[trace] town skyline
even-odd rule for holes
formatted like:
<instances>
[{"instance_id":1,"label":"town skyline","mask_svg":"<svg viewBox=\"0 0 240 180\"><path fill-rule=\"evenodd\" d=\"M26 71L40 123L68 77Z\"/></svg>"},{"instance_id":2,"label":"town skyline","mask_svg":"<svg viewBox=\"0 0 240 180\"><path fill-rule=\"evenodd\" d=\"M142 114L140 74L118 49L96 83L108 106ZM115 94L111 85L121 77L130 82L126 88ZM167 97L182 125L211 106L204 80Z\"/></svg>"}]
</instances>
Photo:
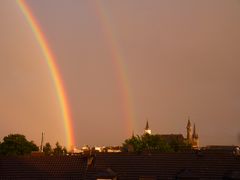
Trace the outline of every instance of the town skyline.
<instances>
[{"instance_id":1,"label":"town skyline","mask_svg":"<svg viewBox=\"0 0 240 180\"><path fill-rule=\"evenodd\" d=\"M150 2L142 0L122 1L87 0L79 1L54 0L50 1L46 0L38 1L31 0L17 1L1 0L0 5L0 32L2 39L0 43L0 99L0 119L1 125L0 138L11 133L17 133L22 134L40 144L42 131L47 141L53 143L58 141L65 147L68 143L68 136L71 132L74 139L74 145L81 146L85 144L94 145L102 145L106 144L119 145L133 133L142 134L147 118L153 133L160 134L181 134L185 135L188 116L196 125L201 145L240 145L240 95L240 71L240 50L240 3L236 0L191 1L187 0L180 1L154 0ZM45 55L26 17L17 2L25 3L36 20L49 48L60 76L69 114L69 121L64 121L63 112L52 73L47 63Z\"/></svg>"}]
</instances>

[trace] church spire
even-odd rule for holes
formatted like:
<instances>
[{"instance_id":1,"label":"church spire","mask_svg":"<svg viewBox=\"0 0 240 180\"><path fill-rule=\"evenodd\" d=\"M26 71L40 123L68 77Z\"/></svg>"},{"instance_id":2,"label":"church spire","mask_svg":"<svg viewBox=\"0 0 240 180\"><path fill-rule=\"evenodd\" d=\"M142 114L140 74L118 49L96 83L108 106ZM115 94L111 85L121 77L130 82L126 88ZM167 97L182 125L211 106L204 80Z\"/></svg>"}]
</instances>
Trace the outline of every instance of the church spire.
<instances>
[{"instance_id":1,"label":"church spire","mask_svg":"<svg viewBox=\"0 0 240 180\"><path fill-rule=\"evenodd\" d=\"M191 128L191 126L190 117L188 115L188 118L187 129Z\"/></svg>"},{"instance_id":2,"label":"church spire","mask_svg":"<svg viewBox=\"0 0 240 180\"><path fill-rule=\"evenodd\" d=\"M198 134L196 132L196 127L194 122L193 133L192 137L196 139L198 138Z\"/></svg>"},{"instance_id":3,"label":"church spire","mask_svg":"<svg viewBox=\"0 0 240 180\"><path fill-rule=\"evenodd\" d=\"M149 128L149 124L147 119L145 130L148 130Z\"/></svg>"},{"instance_id":4,"label":"church spire","mask_svg":"<svg viewBox=\"0 0 240 180\"><path fill-rule=\"evenodd\" d=\"M195 148L199 148L199 139L198 135L196 131L196 127L194 122L193 132L192 137L192 147Z\"/></svg>"},{"instance_id":5,"label":"church spire","mask_svg":"<svg viewBox=\"0 0 240 180\"><path fill-rule=\"evenodd\" d=\"M190 117L188 117L188 122L186 127L187 131L187 139L190 143L192 140L192 126L190 121Z\"/></svg>"},{"instance_id":6,"label":"church spire","mask_svg":"<svg viewBox=\"0 0 240 180\"><path fill-rule=\"evenodd\" d=\"M144 132L146 134L152 135L151 134L151 130L150 130L148 121L147 119L146 126Z\"/></svg>"},{"instance_id":7,"label":"church spire","mask_svg":"<svg viewBox=\"0 0 240 180\"><path fill-rule=\"evenodd\" d=\"M191 122L190 121L190 117L188 117L188 120L186 128L187 130L187 141L191 144L193 148L199 148L199 137L196 131L196 127L194 122L193 129L192 128Z\"/></svg>"}]
</instances>

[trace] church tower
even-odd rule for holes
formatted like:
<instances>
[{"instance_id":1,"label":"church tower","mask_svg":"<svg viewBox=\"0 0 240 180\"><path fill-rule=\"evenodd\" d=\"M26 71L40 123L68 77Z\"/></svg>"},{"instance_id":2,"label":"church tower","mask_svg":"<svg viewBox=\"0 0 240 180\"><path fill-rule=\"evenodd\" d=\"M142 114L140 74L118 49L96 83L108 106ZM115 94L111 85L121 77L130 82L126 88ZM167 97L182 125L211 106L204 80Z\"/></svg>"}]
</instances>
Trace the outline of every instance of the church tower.
<instances>
[{"instance_id":1,"label":"church tower","mask_svg":"<svg viewBox=\"0 0 240 180\"><path fill-rule=\"evenodd\" d=\"M148 119L146 125L144 132L146 134L152 135L151 134L151 129L150 131L149 126Z\"/></svg>"},{"instance_id":2,"label":"church tower","mask_svg":"<svg viewBox=\"0 0 240 180\"><path fill-rule=\"evenodd\" d=\"M192 130L192 126L190 120L190 118L188 118L188 121L186 129L187 129L187 141L191 144L193 148L198 148L199 146L199 137L196 131L196 127L194 122L193 131Z\"/></svg>"},{"instance_id":3,"label":"church tower","mask_svg":"<svg viewBox=\"0 0 240 180\"><path fill-rule=\"evenodd\" d=\"M187 139L190 143L192 140L192 128L190 120L190 118L188 118L188 121L186 129L187 127Z\"/></svg>"},{"instance_id":4,"label":"church tower","mask_svg":"<svg viewBox=\"0 0 240 180\"><path fill-rule=\"evenodd\" d=\"M198 148L199 146L199 139L198 135L196 131L196 127L194 123L194 125L192 137L192 144L193 148Z\"/></svg>"}]
</instances>

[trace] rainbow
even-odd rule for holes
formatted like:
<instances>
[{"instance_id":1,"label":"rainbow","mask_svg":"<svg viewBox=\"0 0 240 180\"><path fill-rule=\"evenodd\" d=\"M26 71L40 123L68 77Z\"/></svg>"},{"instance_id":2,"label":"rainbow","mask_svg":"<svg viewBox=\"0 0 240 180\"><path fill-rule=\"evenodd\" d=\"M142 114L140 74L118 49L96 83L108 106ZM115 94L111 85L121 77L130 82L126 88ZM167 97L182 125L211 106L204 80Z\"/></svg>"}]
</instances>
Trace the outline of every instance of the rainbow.
<instances>
[{"instance_id":1,"label":"rainbow","mask_svg":"<svg viewBox=\"0 0 240 180\"><path fill-rule=\"evenodd\" d=\"M42 32L40 27L30 8L27 4L25 0L16 0L17 3L32 30L39 45L44 55L47 64L51 74L56 90L64 122L67 144L68 149L72 148L75 142L74 138L74 134L70 112L70 108L69 107L67 98L66 93L64 89L64 85L61 79L62 79L58 70L58 65L57 67L56 59L53 54L43 33Z\"/></svg>"},{"instance_id":2,"label":"rainbow","mask_svg":"<svg viewBox=\"0 0 240 180\"><path fill-rule=\"evenodd\" d=\"M110 23L109 16L104 6L103 1L97 0L95 2L95 6L96 14L99 19L100 25L102 30L103 30L106 41L112 61L116 71L116 75L118 78L119 88L121 92L122 106L124 117L125 124L126 128L126 132L125 132L127 137L130 137L134 129L135 116L133 106L132 92L127 72L127 68L125 63L123 54L117 40L116 33L114 33L113 28Z\"/></svg>"}]
</instances>

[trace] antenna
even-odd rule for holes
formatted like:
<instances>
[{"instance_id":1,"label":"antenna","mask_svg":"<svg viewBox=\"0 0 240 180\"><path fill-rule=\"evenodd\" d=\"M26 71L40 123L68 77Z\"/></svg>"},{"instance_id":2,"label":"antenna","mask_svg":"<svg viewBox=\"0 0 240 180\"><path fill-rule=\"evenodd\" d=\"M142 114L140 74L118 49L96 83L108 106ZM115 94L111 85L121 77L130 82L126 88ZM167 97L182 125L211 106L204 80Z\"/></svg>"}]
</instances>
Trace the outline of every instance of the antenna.
<instances>
[{"instance_id":1,"label":"antenna","mask_svg":"<svg viewBox=\"0 0 240 180\"><path fill-rule=\"evenodd\" d=\"M40 151L41 152L43 152L43 143L44 133L42 132L41 142Z\"/></svg>"}]
</instances>

